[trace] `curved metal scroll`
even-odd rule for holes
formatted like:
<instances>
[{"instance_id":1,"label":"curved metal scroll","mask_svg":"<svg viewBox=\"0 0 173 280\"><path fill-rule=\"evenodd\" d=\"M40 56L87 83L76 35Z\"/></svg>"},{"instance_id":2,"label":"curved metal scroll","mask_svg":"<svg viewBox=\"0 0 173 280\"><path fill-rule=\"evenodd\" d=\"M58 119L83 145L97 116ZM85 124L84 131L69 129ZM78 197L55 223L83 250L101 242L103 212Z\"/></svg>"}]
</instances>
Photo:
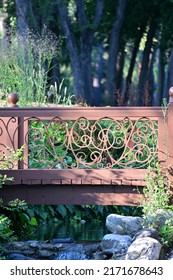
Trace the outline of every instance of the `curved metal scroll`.
<instances>
[{"instance_id":1,"label":"curved metal scroll","mask_svg":"<svg viewBox=\"0 0 173 280\"><path fill-rule=\"evenodd\" d=\"M28 147L29 159L28 168L55 168L59 169L70 168L128 168L130 167L137 168L146 168L154 162L158 155L157 141L158 135L158 123L146 117L135 119L125 118L122 120L116 120L105 117L95 121L81 117L75 121L65 121L57 117L48 121L38 118L28 118L23 121L29 123L28 130L24 137L24 144ZM11 133L10 128L10 122L16 122L16 118L11 118L6 123L0 118L0 133L1 139L8 139L11 148L16 149L14 143L21 125L16 127ZM4 142L0 142L0 161L5 159L6 154L6 147ZM12 164L9 168L13 168Z\"/></svg>"},{"instance_id":2,"label":"curved metal scroll","mask_svg":"<svg viewBox=\"0 0 173 280\"><path fill-rule=\"evenodd\" d=\"M35 127L32 123L30 126L29 143L30 163L30 167L59 168L57 169L70 168L126 168L130 167L139 168L145 168L154 161L157 156L157 123L147 118L141 118L135 121L127 118L118 121L108 118L100 119L96 121L90 121L85 118L81 118L73 122L65 122L58 118L55 118L48 122L44 121L35 122Z\"/></svg>"}]
</instances>

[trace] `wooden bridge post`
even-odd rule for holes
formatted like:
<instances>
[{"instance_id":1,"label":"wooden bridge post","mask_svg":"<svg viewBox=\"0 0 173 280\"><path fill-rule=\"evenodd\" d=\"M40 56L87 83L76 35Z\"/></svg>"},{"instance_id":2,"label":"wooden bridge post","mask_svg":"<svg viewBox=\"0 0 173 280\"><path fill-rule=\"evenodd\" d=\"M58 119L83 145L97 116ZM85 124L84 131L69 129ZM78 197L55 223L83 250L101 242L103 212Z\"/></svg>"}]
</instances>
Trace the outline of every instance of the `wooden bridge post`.
<instances>
[{"instance_id":1,"label":"wooden bridge post","mask_svg":"<svg viewBox=\"0 0 173 280\"><path fill-rule=\"evenodd\" d=\"M15 129L17 129L16 133L17 141L17 146L15 142L15 149L16 151L19 147L20 148L26 144L25 142L26 135L28 131L28 123L26 122L24 122L24 117L22 116L23 117L18 117L18 121L16 124ZM19 107L17 104L18 100L19 102L19 97L17 93L10 93L8 96L9 107L17 109ZM23 160L18 162L18 169L23 169L27 168L28 162L28 147L25 146L24 148L23 155ZM13 130L14 132L14 127Z\"/></svg>"},{"instance_id":2,"label":"wooden bridge post","mask_svg":"<svg viewBox=\"0 0 173 280\"><path fill-rule=\"evenodd\" d=\"M17 103L19 99L19 97L17 93L11 93L8 95L8 99L7 99L9 103L9 107L15 108L13 107L18 107Z\"/></svg>"},{"instance_id":3,"label":"wooden bridge post","mask_svg":"<svg viewBox=\"0 0 173 280\"><path fill-rule=\"evenodd\" d=\"M168 111L167 118L168 140L167 142L168 146L168 165L172 165L173 167L173 88L172 86L169 90L169 100Z\"/></svg>"},{"instance_id":4,"label":"wooden bridge post","mask_svg":"<svg viewBox=\"0 0 173 280\"><path fill-rule=\"evenodd\" d=\"M7 158L8 157L10 152L7 150L9 149L13 151L16 151L18 147L18 136L15 132L18 126L18 119L14 116L12 117L8 117L8 116L1 118L2 132L3 132L1 135L1 150ZM10 93L8 96L7 100L9 103L9 107L13 108L16 107L17 109L18 105L17 106L18 99L18 95L15 93ZM18 162L12 162L12 166L14 164L13 168L15 169L18 168Z\"/></svg>"}]
</instances>

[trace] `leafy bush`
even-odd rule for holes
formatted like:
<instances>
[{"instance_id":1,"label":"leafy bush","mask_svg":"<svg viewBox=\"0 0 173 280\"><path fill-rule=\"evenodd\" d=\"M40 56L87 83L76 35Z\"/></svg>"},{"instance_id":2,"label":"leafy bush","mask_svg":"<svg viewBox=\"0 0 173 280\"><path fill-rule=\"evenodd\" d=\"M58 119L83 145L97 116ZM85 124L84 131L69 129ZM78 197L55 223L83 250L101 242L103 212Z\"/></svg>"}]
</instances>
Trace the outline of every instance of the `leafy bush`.
<instances>
[{"instance_id":1,"label":"leafy bush","mask_svg":"<svg viewBox=\"0 0 173 280\"><path fill-rule=\"evenodd\" d=\"M1 250L0 258L2 258L2 256L5 250L3 245L1 244L9 241L17 238L14 236L14 232L12 228L12 222L10 218L4 212L3 214L5 207L1 206L2 202L2 199L0 198L0 207L1 211L0 218L0 252ZM12 161L14 163L23 158L22 156L23 148L22 146L17 152L15 152L12 150L8 148L7 149L9 154L6 156L2 153L1 152L0 159L0 169L3 170L8 168ZM5 175L0 174L0 187L2 187L2 186L6 180L11 180L14 178L10 178Z\"/></svg>"},{"instance_id":2,"label":"leafy bush","mask_svg":"<svg viewBox=\"0 0 173 280\"><path fill-rule=\"evenodd\" d=\"M5 246L4 248L3 244L9 242L11 239L11 241L16 240L15 235L14 237L14 232L11 228L11 220L6 216L2 214L0 216L0 259L2 259L4 258L4 254L6 251Z\"/></svg>"},{"instance_id":3,"label":"leafy bush","mask_svg":"<svg viewBox=\"0 0 173 280\"><path fill-rule=\"evenodd\" d=\"M22 160L23 156L22 154L23 152L24 147L23 146L15 152L14 150L7 147L6 146L6 151L8 154L9 155L5 155L2 151L0 154L0 168L1 170L5 170L8 169L11 164L15 165L20 160ZM0 174L0 187L2 187L3 183L7 180L11 180L14 178L10 178L5 175Z\"/></svg>"},{"instance_id":4,"label":"leafy bush","mask_svg":"<svg viewBox=\"0 0 173 280\"><path fill-rule=\"evenodd\" d=\"M169 247L173 245L173 218L168 218L170 219L166 220L165 224L161 227L160 231L160 235L165 246Z\"/></svg>"},{"instance_id":5,"label":"leafy bush","mask_svg":"<svg viewBox=\"0 0 173 280\"><path fill-rule=\"evenodd\" d=\"M161 166L157 163L156 163L155 167L149 168L148 169L149 171L146 179L147 185L147 186L143 188L144 198L141 203L141 206L143 210L144 217L146 218L156 212L156 210L161 209L166 209L169 207L170 193L170 182L168 178L168 174L163 173Z\"/></svg>"}]
</instances>

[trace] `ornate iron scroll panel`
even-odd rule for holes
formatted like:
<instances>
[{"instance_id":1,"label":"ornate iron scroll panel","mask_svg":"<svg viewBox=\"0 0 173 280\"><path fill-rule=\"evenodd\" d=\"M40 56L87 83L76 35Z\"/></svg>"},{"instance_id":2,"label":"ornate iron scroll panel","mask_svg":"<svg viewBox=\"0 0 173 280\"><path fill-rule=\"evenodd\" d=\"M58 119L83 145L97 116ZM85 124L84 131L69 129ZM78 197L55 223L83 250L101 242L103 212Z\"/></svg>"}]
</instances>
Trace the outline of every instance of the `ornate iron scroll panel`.
<instances>
[{"instance_id":1,"label":"ornate iron scroll panel","mask_svg":"<svg viewBox=\"0 0 173 280\"><path fill-rule=\"evenodd\" d=\"M109 168L113 169L122 168L146 168L154 162L158 155L157 141L158 133L158 123L145 117L135 120L128 118L121 120L116 120L104 117L96 121L91 121L85 118L80 118L75 121L65 121L57 117L47 121L40 118L26 118L23 122L29 122L28 131L24 136L24 144L28 147L29 159L28 168L53 168L57 169L74 168ZM17 118L12 118L5 124L1 118L0 136L2 140L0 144L0 160L5 159L7 152L6 146L4 142L7 138L11 148L16 150L16 138L22 123L11 131L9 123L17 122ZM14 168L12 164L10 168Z\"/></svg>"},{"instance_id":2,"label":"ornate iron scroll panel","mask_svg":"<svg viewBox=\"0 0 173 280\"><path fill-rule=\"evenodd\" d=\"M58 118L55 118L50 121L38 121L30 123L29 140L29 167L40 168L59 168L57 169L71 168L127 168L131 167L136 168L145 168L154 162L157 156L157 139L158 131L157 122L144 117L137 120L132 120L128 118L124 118L123 120L114 120L109 118L105 118L94 121L90 121L85 118L80 118L73 122L66 122Z\"/></svg>"}]
</instances>

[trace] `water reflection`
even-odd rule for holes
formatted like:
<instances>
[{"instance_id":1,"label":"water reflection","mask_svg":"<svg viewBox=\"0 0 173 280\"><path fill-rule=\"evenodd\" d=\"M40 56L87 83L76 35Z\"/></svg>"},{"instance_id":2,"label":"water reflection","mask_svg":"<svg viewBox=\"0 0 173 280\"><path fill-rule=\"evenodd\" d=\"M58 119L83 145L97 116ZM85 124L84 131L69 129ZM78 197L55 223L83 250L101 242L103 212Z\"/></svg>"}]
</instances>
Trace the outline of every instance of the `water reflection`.
<instances>
[{"instance_id":1,"label":"water reflection","mask_svg":"<svg viewBox=\"0 0 173 280\"><path fill-rule=\"evenodd\" d=\"M86 221L86 223L82 223L81 221L75 222L66 221L62 221L55 223L51 221L51 222L41 225L39 225L33 233L27 236L27 239L33 239L45 241L46 240L51 240L55 238L73 238L74 241L98 241L102 240L103 237L108 231L105 225L105 220L101 221Z\"/></svg>"}]
</instances>

